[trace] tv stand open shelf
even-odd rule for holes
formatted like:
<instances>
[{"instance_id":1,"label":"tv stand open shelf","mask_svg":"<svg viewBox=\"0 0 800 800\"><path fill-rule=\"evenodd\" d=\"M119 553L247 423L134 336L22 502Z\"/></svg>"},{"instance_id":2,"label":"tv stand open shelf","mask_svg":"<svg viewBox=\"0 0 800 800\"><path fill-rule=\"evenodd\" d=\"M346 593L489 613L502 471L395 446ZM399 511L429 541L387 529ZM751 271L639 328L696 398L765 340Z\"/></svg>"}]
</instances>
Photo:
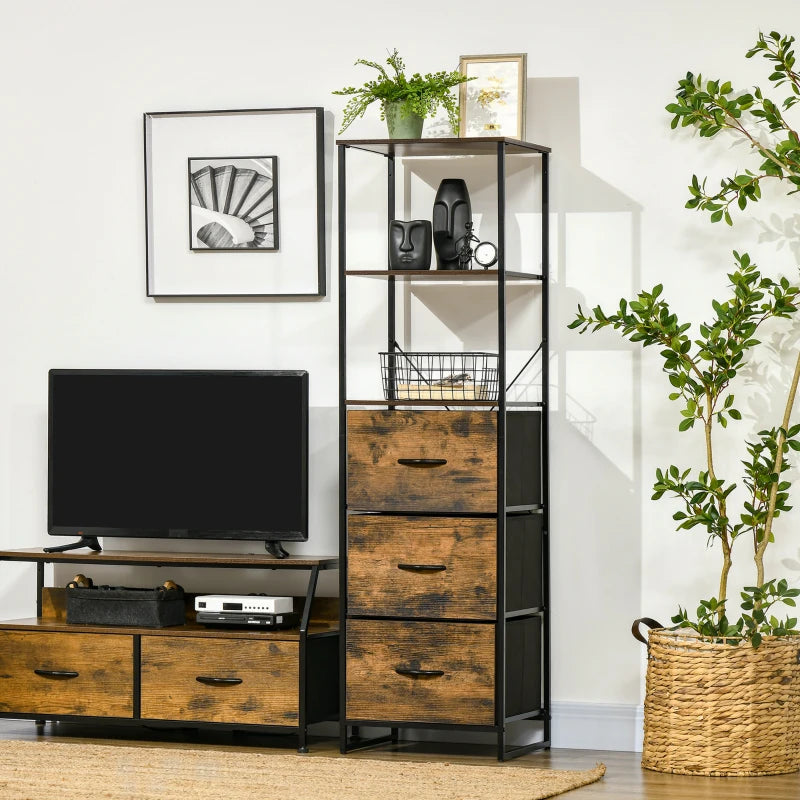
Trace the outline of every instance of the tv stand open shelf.
<instances>
[{"instance_id":1,"label":"tv stand open shelf","mask_svg":"<svg viewBox=\"0 0 800 800\"><path fill-rule=\"evenodd\" d=\"M268 554L188 553L121 551L44 553L41 549L0 550L0 561L33 562L37 567L37 617L0 622L0 718L32 719L37 722L90 720L140 724L159 727L192 727L221 726L259 733L294 732L298 737L298 751L307 752L308 724L338 718L338 599L315 597L319 572L338 568L338 557L298 556L278 560ZM212 629L194 622L193 601L187 606L187 624L161 628L67 624L64 589L44 586L44 566L48 563L71 563L86 571L92 566L114 565L306 570L309 574L306 595L295 599L295 608L302 608L300 627L286 630Z\"/></svg>"}]
</instances>

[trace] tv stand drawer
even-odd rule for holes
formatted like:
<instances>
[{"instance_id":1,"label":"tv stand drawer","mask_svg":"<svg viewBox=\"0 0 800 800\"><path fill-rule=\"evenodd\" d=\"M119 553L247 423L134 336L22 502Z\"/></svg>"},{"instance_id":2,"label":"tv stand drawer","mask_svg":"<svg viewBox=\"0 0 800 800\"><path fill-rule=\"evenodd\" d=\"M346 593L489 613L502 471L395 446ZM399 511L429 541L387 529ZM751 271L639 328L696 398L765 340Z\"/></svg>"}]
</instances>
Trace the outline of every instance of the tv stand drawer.
<instances>
[{"instance_id":1,"label":"tv stand drawer","mask_svg":"<svg viewBox=\"0 0 800 800\"><path fill-rule=\"evenodd\" d=\"M6 712L78 715L97 717L133 717L133 637L128 635L67 633L26 631L0 631L0 711Z\"/></svg>"},{"instance_id":2,"label":"tv stand drawer","mask_svg":"<svg viewBox=\"0 0 800 800\"><path fill-rule=\"evenodd\" d=\"M296 642L221 639L153 636L141 636L141 719L161 719L285 726L297 726L299 717L299 646Z\"/></svg>"}]
</instances>

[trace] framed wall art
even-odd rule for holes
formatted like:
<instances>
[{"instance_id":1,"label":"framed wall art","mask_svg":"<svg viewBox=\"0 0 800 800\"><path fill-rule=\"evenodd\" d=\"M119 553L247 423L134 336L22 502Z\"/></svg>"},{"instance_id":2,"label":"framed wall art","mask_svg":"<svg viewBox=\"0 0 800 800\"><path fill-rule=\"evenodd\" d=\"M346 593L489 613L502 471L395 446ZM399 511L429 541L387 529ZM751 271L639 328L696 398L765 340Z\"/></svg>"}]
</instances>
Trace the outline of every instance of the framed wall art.
<instances>
[{"instance_id":1,"label":"framed wall art","mask_svg":"<svg viewBox=\"0 0 800 800\"><path fill-rule=\"evenodd\" d=\"M527 78L526 53L498 55L469 55L460 57L459 68L462 73L472 79L459 85L460 97L460 137L499 136L523 140L525 136L526 84Z\"/></svg>"},{"instance_id":2,"label":"framed wall art","mask_svg":"<svg viewBox=\"0 0 800 800\"><path fill-rule=\"evenodd\" d=\"M225 111L144 113L147 296L158 297L218 297L222 296L321 297L325 295L326 260L325 135L324 109L318 107Z\"/></svg>"}]
</instances>

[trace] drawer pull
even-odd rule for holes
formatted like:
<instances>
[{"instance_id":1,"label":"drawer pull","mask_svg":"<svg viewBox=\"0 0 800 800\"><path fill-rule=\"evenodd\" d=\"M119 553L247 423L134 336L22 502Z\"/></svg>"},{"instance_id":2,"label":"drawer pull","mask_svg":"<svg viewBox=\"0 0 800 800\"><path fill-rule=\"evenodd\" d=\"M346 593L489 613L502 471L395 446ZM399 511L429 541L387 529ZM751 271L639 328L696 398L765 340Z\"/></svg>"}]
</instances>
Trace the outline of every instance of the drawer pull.
<instances>
[{"instance_id":1,"label":"drawer pull","mask_svg":"<svg viewBox=\"0 0 800 800\"><path fill-rule=\"evenodd\" d=\"M45 678L62 679L70 679L78 677L79 673L75 671L52 670L38 669L34 669L35 674Z\"/></svg>"},{"instance_id":2,"label":"drawer pull","mask_svg":"<svg viewBox=\"0 0 800 800\"><path fill-rule=\"evenodd\" d=\"M445 674L443 670L427 670L419 669L401 668L395 668L395 672L400 675L415 677L439 677Z\"/></svg>"},{"instance_id":3,"label":"drawer pull","mask_svg":"<svg viewBox=\"0 0 800 800\"><path fill-rule=\"evenodd\" d=\"M238 685L244 681L240 678L226 678L207 676L197 676L195 681L208 685Z\"/></svg>"},{"instance_id":4,"label":"drawer pull","mask_svg":"<svg viewBox=\"0 0 800 800\"><path fill-rule=\"evenodd\" d=\"M424 564L410 564L400 563L396 567L401 570L415 572L439 572L444 571L447 569L446 565Z\"/></svg>"},{"instance_id":5,"label":"drawer pull","mask_svg":"<svg viewBox=\"0 0 800 800\"><path fill-rule=\"evenodd\" d=\"M404 466L419 467L432 467L446 465L447 463L447 459L435 458L397 458L397 463Z\"/></svg>"}]
</instances>

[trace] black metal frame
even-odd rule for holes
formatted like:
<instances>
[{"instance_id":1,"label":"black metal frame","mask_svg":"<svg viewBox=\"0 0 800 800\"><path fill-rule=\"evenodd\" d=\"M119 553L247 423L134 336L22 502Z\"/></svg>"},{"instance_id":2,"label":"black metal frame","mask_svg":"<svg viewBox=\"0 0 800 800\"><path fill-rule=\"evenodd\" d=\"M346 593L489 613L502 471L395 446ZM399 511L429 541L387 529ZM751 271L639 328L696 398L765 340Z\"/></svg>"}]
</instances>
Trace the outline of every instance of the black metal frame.
<instances>
[{"instance_id":1,"label":"black metal frame","mask_svg":"<svg viewBox=\"0 0 800 800\"><path fill-rule=\"evenodd\" d=\"M323 298L327 293L326 280L327 253L326 230L325 139L324 107L304 107L194 111L148 112L143 113L143 137L145 205L146 295L150 297L172 298L177 297L270 297L293 298ZM316 199L317 257L317 291L298 293L194 293L164 294L151 291L151 231L152 225L149 199L153 181L150 172L152 142L150 122L155 118L198 116L224 116L267 114L288 114L293 112L298 113L314 112L316 171L315 177ZM254 251L263 253L272 251L261 248Z\"/></svg>"},{"instance_id":2,"label":"black metal frame","mask_svg":"<svg viewBox=\"0 0 800 800\"><path fill-rule=\"evenodd\" d=\"M497 737L497 756L501 762L551 745L550 615L549 610L549 352L549 148L505 138L486 137L479 139L456 139L397 141L378 140L338 141L338 157L339 375L340 513L340 752L397 741L400 728L450 729L493 732ZM497 465L497 548L497 602L495 656L495 726L347 719L346 712L347 541L347 422L346 342L347 216L346 151L351 148L376 153L387 158L388 218L391 222L395 213L395 158L413 155L444 156L462 153L495 155L497 172L498 254L496 271L469 278L497 282L499 396L496 403L489 404L497 409L498 456ZM541 274L536 276L542 287L541 343L508 386L506 382L506 280L534 277L506 271L505 221L506 213L506 157L510 154L538 155L541 160ZM506 713L506 621L523 616L517 611L505 613L506 523L508 514L542 514L542 578L543 608L525 610L541 617L541 708L507 717ZM506 503L506 415L509 407L541 408L541 505L534 507L509 507ZM442 274L418 272L413 275L377 270L358 270L357 274L387 277L387 350L390 354L398 349L395 339L395 277L407 280L429 277L459 278L458 273ZM505 394L540 351L542 401L529 403L509 402ZM534 720L543 722L543 739L523 746L507 746L507 724ZM359 726L390 727L390 735L366 740L358 736ZM418 401L398 401L390 391L385 400L374 405L424 405ZM442 400L426 404L447 406Z\"/></svg>"},{"instance_id":3,"label":"black metal frame","mask_svg":"<svg viewBox=\"0 0 800 800\"><path fill-rule=\"evenodd\" d=\"M245 730L257 733L297 733L299 753L308 753L308 725L329 719L309 719L313 714L309 708L309 668L308 641L339 636L338 630L316 634L308 633L311 607L316 591L320 571L338 569L340 564L334 557L315 564L288 563L278 560L243 565L216 563L203 564L189 559L183 564L170 553L169 567L187 566L205 568L228 568L309 570L309 576L299 631L299 647L298 724L294 726L268 725L256 725L248 723L223 723L186 720L157 720L141 718L141 636L146 634L131 634L133 641L133 701L132 718L102 717L62 714L0 712L0 719L32 719L40 726L44 721L63 722L112 722L116 724L207 729ZM36 562L36 602L37 618L42 616L42 591L44 587L44 568L46 563L95 563L103 565L143 565L142 561L134 551L127 557L118 553L113 556L79 554L49 558L47 552L37 553L8 551L0 554L0 561ZM75 632L80 632L82 626L76 626ZM158 561L149 561L153 565L159 566ZM2 630L16 629L2 626Z\"/></svg>"}]
</instances>

